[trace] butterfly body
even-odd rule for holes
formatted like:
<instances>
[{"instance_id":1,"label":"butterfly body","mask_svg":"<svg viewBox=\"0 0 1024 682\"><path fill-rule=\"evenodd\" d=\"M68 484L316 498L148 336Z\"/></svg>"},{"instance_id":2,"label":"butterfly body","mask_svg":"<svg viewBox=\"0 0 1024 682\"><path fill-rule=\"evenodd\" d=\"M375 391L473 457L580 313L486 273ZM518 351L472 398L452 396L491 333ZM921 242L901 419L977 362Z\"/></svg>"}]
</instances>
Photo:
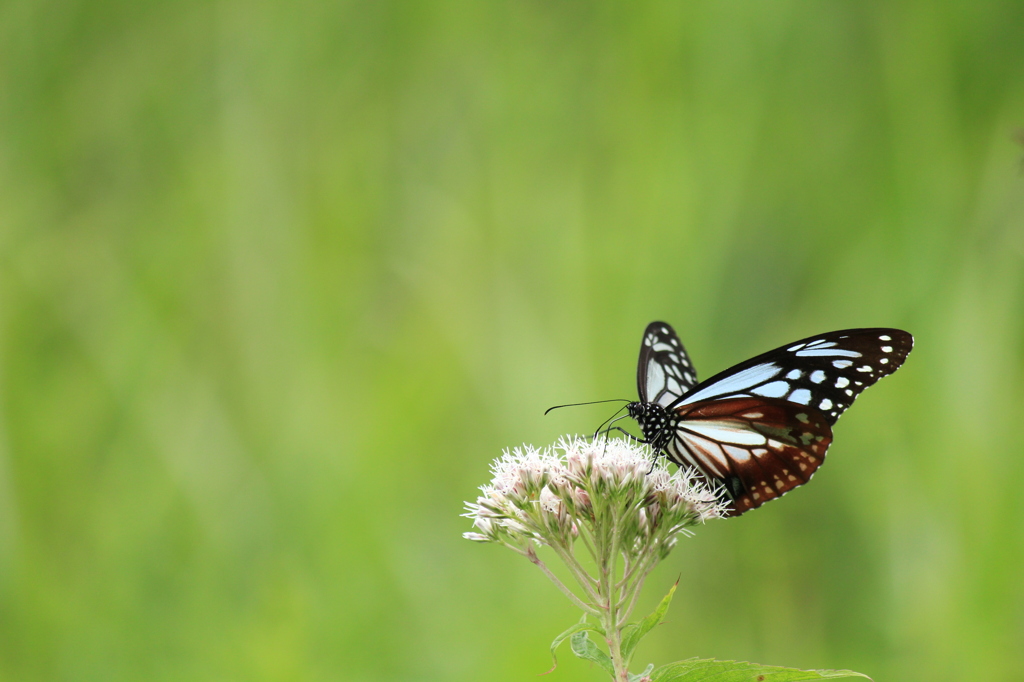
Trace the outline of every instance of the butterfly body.
<instances>
[{"instance_id":1,"label":"butterfly body","mask_svg":"<svg viewBox=\"0 0 1024 682\"><path fill-rule=\"evenodd\" d=\"M672 414L659 404L636 401L627 405L627 412L640 426L646 441L655 451L661 452L667 445L678 425L678 420L673 418Z\"/></svg>"},{"instance_id":2,"label":"butterfly body","mask_svg":"<svg viewBox=\"0 0 1024 682\"><path fill-rule=\"evenodd\" d=\"M810 337L759 355L698 384L691 362L670 325L654 321L645 330L638 368L639 401L628 404L627 413L638 422L646 442L678 465L695 468L708 479L721 485L730 504L730 515L740 515L807 482L821 464L832 439L832 425L863 389L898 368L912 348L913 338L905 331L882 328L843 330Z\"/></svg>"}]
</instances>

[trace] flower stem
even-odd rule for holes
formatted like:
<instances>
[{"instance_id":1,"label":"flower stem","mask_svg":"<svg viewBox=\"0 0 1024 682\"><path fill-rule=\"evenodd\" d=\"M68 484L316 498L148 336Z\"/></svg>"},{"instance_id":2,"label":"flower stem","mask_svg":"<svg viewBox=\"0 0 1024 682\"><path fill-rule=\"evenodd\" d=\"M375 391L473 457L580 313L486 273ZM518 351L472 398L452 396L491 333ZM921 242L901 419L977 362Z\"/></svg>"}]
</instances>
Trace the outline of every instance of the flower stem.
<instances>
[{"instance_id":1,"label":"flower stem","mask_svg":"<svg viewBox=\"0 0 1024 682\"><path fill-rule=\"evenodd\" d=\"M600 585L599 589L602 599L600 604L602 623L614 671L616 682L628 682L628 661L624 660L621 647L621 628L618 615L621 587L618 583L616 566L619 552L619 516L613 512L611 522L612 532L608 542L601 543L600 549L599 572Z\"/></svg>"},{"instance_id":2,"label":"flower stem","mask_svg":"<svg viewBox=\"0 0 1024 682\"><path fill-rule=\"evenodd\" d=\"M628 662L623 658L621 643L622 628L618 622L616 603L618 597L614 593L614 586L611 580L606 581L602 579L602 590L607 601L600 605L602 623L615 675L615 682L628 682Z\"/></svg>"},{"instance_id":3,"label":"flower stem","mask_svg":"<svg viewBox=\"0 0 1024 682\"><path fill-rule=\"evenodd\" d=\"M587 613L593 615L599 615L599 611L592 606L584 602L571 591L546 565L534 552L525 551L514 548L514 549L525 556L533 563L541 569L542 571L573 603Z\"/></svg>"}]
</instances>

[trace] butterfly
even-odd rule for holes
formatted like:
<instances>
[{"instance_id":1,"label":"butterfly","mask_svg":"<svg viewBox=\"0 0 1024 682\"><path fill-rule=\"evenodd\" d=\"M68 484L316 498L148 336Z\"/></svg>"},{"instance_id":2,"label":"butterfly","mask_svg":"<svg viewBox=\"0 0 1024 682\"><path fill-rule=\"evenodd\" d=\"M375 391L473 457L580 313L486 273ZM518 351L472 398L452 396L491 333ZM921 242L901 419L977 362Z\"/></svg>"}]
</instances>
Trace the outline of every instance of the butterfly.
<instances>
[{"instance_id":1,"label":"butterfly","mask_svg":"<svg viewBox=\"0 0 1024 682\"><path fill-rule=\"evenodd\" d=\"M638 422L646 443L681 467L693 467L711 481L720 484L723 498L729 505L728 517L740 515L809 481L822 462L832 439L832 425L864 389L898 369L913 348L913 336L902 330L885 328L853 329L828 332L794 342L750 359L699 383L683 344L669 324L653 321L644 332L637 372L639 401L627 404L627 414Z\"/></svg>"}]
</instances>

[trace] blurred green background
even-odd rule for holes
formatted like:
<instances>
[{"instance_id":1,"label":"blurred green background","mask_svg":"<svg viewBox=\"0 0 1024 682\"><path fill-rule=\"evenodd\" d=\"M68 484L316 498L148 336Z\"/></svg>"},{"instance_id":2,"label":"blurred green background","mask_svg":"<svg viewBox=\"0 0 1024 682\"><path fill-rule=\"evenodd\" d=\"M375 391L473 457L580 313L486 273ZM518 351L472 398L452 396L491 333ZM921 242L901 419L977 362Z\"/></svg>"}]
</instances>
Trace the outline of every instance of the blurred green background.
<instances>
[{"instance_id":1,"label":"blurred green background","mask_svg":"<svg viewBox=\"0 0 1024 682\"><path fill-rule=\"evenodd\" d=\"M172 2L7 0L0 5L0 680L527 680L550 667L547 644L579 615L533 566L506 550L465 542L461 506L488 477L488 462L508 446L591 430L615 408L604 405L540 415L552 404L635 395L635 361L644 324L662 318L676 325L703 378L766 349L824 330L894 325L914 332L918 346L903 369L871 391L839 422L828 462L810 485L743 518L709 524L686 542L648 580L647 608L681 575L683 582L667 621L640 647L638 662L710 656L792 666L856 668L880 680L1020 680L1024 661L1024 388L1024 149L1014 139L1024 120L1024 2L641 1ZM602 674L566 654L551 680L595 680Z\"/></svg>"}]
</instances>

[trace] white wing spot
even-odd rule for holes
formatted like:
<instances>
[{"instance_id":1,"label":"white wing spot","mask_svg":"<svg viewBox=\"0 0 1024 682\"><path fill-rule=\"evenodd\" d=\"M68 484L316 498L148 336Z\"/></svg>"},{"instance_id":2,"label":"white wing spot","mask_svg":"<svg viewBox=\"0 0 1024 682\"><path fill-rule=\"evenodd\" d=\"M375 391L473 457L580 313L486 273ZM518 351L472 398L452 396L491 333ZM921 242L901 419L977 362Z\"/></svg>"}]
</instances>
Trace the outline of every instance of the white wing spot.
<instances>
[{"instance_id":1,"label":"white wing spot","mask_svg":"<svg viewBox=\"0 0 1024 682\"><path fill-rule=\"evenodd\" d=\"M726 454L738 463L745 462L751 458L751 454L749 450L727 444L722 444L722 447Z\"/></svg>"},{"instance_id":2,"label":"white wing spot","mask_svg":"<svg viewBox=\"0 0 1024 682\"><path fill-rule=\"evenodd\" d=\"M827 410L831 409L833 403L827 398L821 401L819 405L820 409Z\"/></svg>"},{"instance_id":3,"label":"white wing spot","mask_svg":"<svg viewBox=\"0 0 1024 682\"><path fill-rule=\"evenodd\" d=\"M794 351L798 350L805 347L804 346L807 344L798 344L788 348L787 350L791 352Z\"/></svg>"},{"instance_id":4,"label":"white wing spot","mask_svg":"<svg viewBox=\"0 0 1024 682\"><path fill-rule=\"evenodd\" d=\"M821 370L816 370L812 373L810 378L812 382L817 383L822 383L826 378L826 374Z\"/></svg>"},{"instance_id":5,"label":"white wing spot","mask_svg":"<svg viewBox=\"0 0 1024 682\"><path fill-rule=\"evenodd\" d=\"M850 381L845 377L838 377L834 385L838 388L844 388L849 385Z\"/></svg>"},{"instance_id":6,"label":"white wing spot","mask_svg":"<svg viewBox=\"0 0 1024 682\"><path fill-rule=\"evenodd\" d=\"M794 380L798 379L802 376L802 372L798 369L792 369L786 376L787 379Z\"/></svg>"},{"instance_id":7,"label":"white wing spot","mask_svg":"<svg viewBox=\"0 0 1024 682\"><path fill-rule=\"evenodd\" d=\"M852 350L823 348L809 348L795 352L798 357L833 357L837 356L852 357L861 357L861 353Z\"/></svg>"},{"instance_id":8,"label":"white wing spot","mask_svg":"<svg viewBox=\"0 0 1024 682\"><path fill-rule=\"evenodd\" d=\"M856 368L858 372L872 372L873 368L869 365L865 365L860 367Z\"/></svg>"},{"instance_id":9,"label":"white wing spot","mask_svg":"<svg viewBox=\"0 0 1024 682\"><path fill-rule=\"evenodd\" d=\"M812 397L809 390L801 388L796 390L791 393L788 399L789 401L805 405L809 404Z\"/></svg>"},{"instance_id":10,"label":"white wing spot","mask_svg":"<svg viewBox=\"0 0 1024 682\"><path fill-rule=\"evenodd\" d=\"M833 366L839 369L847 368L853 365L853 362L848 360L836 360L832 362Z\"/></svg>"},{"instance_id":11,"label":"white wing spot","mask_svg":"<svg viewBox=\"0 0 1024 682\"><path fill-rule=\"evenodd\" d=\"M886 353L891 353L893 349L891 346L883 346L882 345L881 350Z\"/></svg>"},{"instance_id":12,"label":"white wing spot","mask_svg":"<svg viewBox=\"0 0 1024 682\"><path fill-rule=\"evenodd\" d=\"M653 350L661 352L670 351L674 350L673 346L665 343L657 342L651 345L651 347ZM674 355L672 359L676 359Z\"/></svg>"},{"instance_id":13,"label":"white wing spot","mask_svg":"<svg viewBox=\"0 0 1024 682\"><path fill-rule=\"evenodd\" d=\"M790 387L788 383L783 381L775 381L765 385L751 390L751 393L767 397L781 397L789 391Z\"/></svg>"},{"instance_id":14,"label":"white wing spot","mask_svg":"<svg viewBox=\"0 0 1024 682\"><path fill-rule=\"evenodd\" d=\"M883 341L890 341L891 339L891 337L887 335L883 335L879 336L879 339Z\"/></svg>"},{"instance_id":15,"label":"white wing spot","mask_svg":"<svg viewBox=\"0 0 1024 682\"><path fill-rule=\"evenodd\" d=\"M882 364L888 364L889 360L888 358L882 357L884 358L880 358L879 362Z\"/></svg>"},{"instance_id":16,"label":"white wing spot","mask_svg":"<svg viewBox=\"0 0 1024 682\"><path fill-rule=\"evenodd\" d=\"M848 396L853 396L854 392L850 389L846 389L845 392Z\"/></svg>"}]
</instances>

